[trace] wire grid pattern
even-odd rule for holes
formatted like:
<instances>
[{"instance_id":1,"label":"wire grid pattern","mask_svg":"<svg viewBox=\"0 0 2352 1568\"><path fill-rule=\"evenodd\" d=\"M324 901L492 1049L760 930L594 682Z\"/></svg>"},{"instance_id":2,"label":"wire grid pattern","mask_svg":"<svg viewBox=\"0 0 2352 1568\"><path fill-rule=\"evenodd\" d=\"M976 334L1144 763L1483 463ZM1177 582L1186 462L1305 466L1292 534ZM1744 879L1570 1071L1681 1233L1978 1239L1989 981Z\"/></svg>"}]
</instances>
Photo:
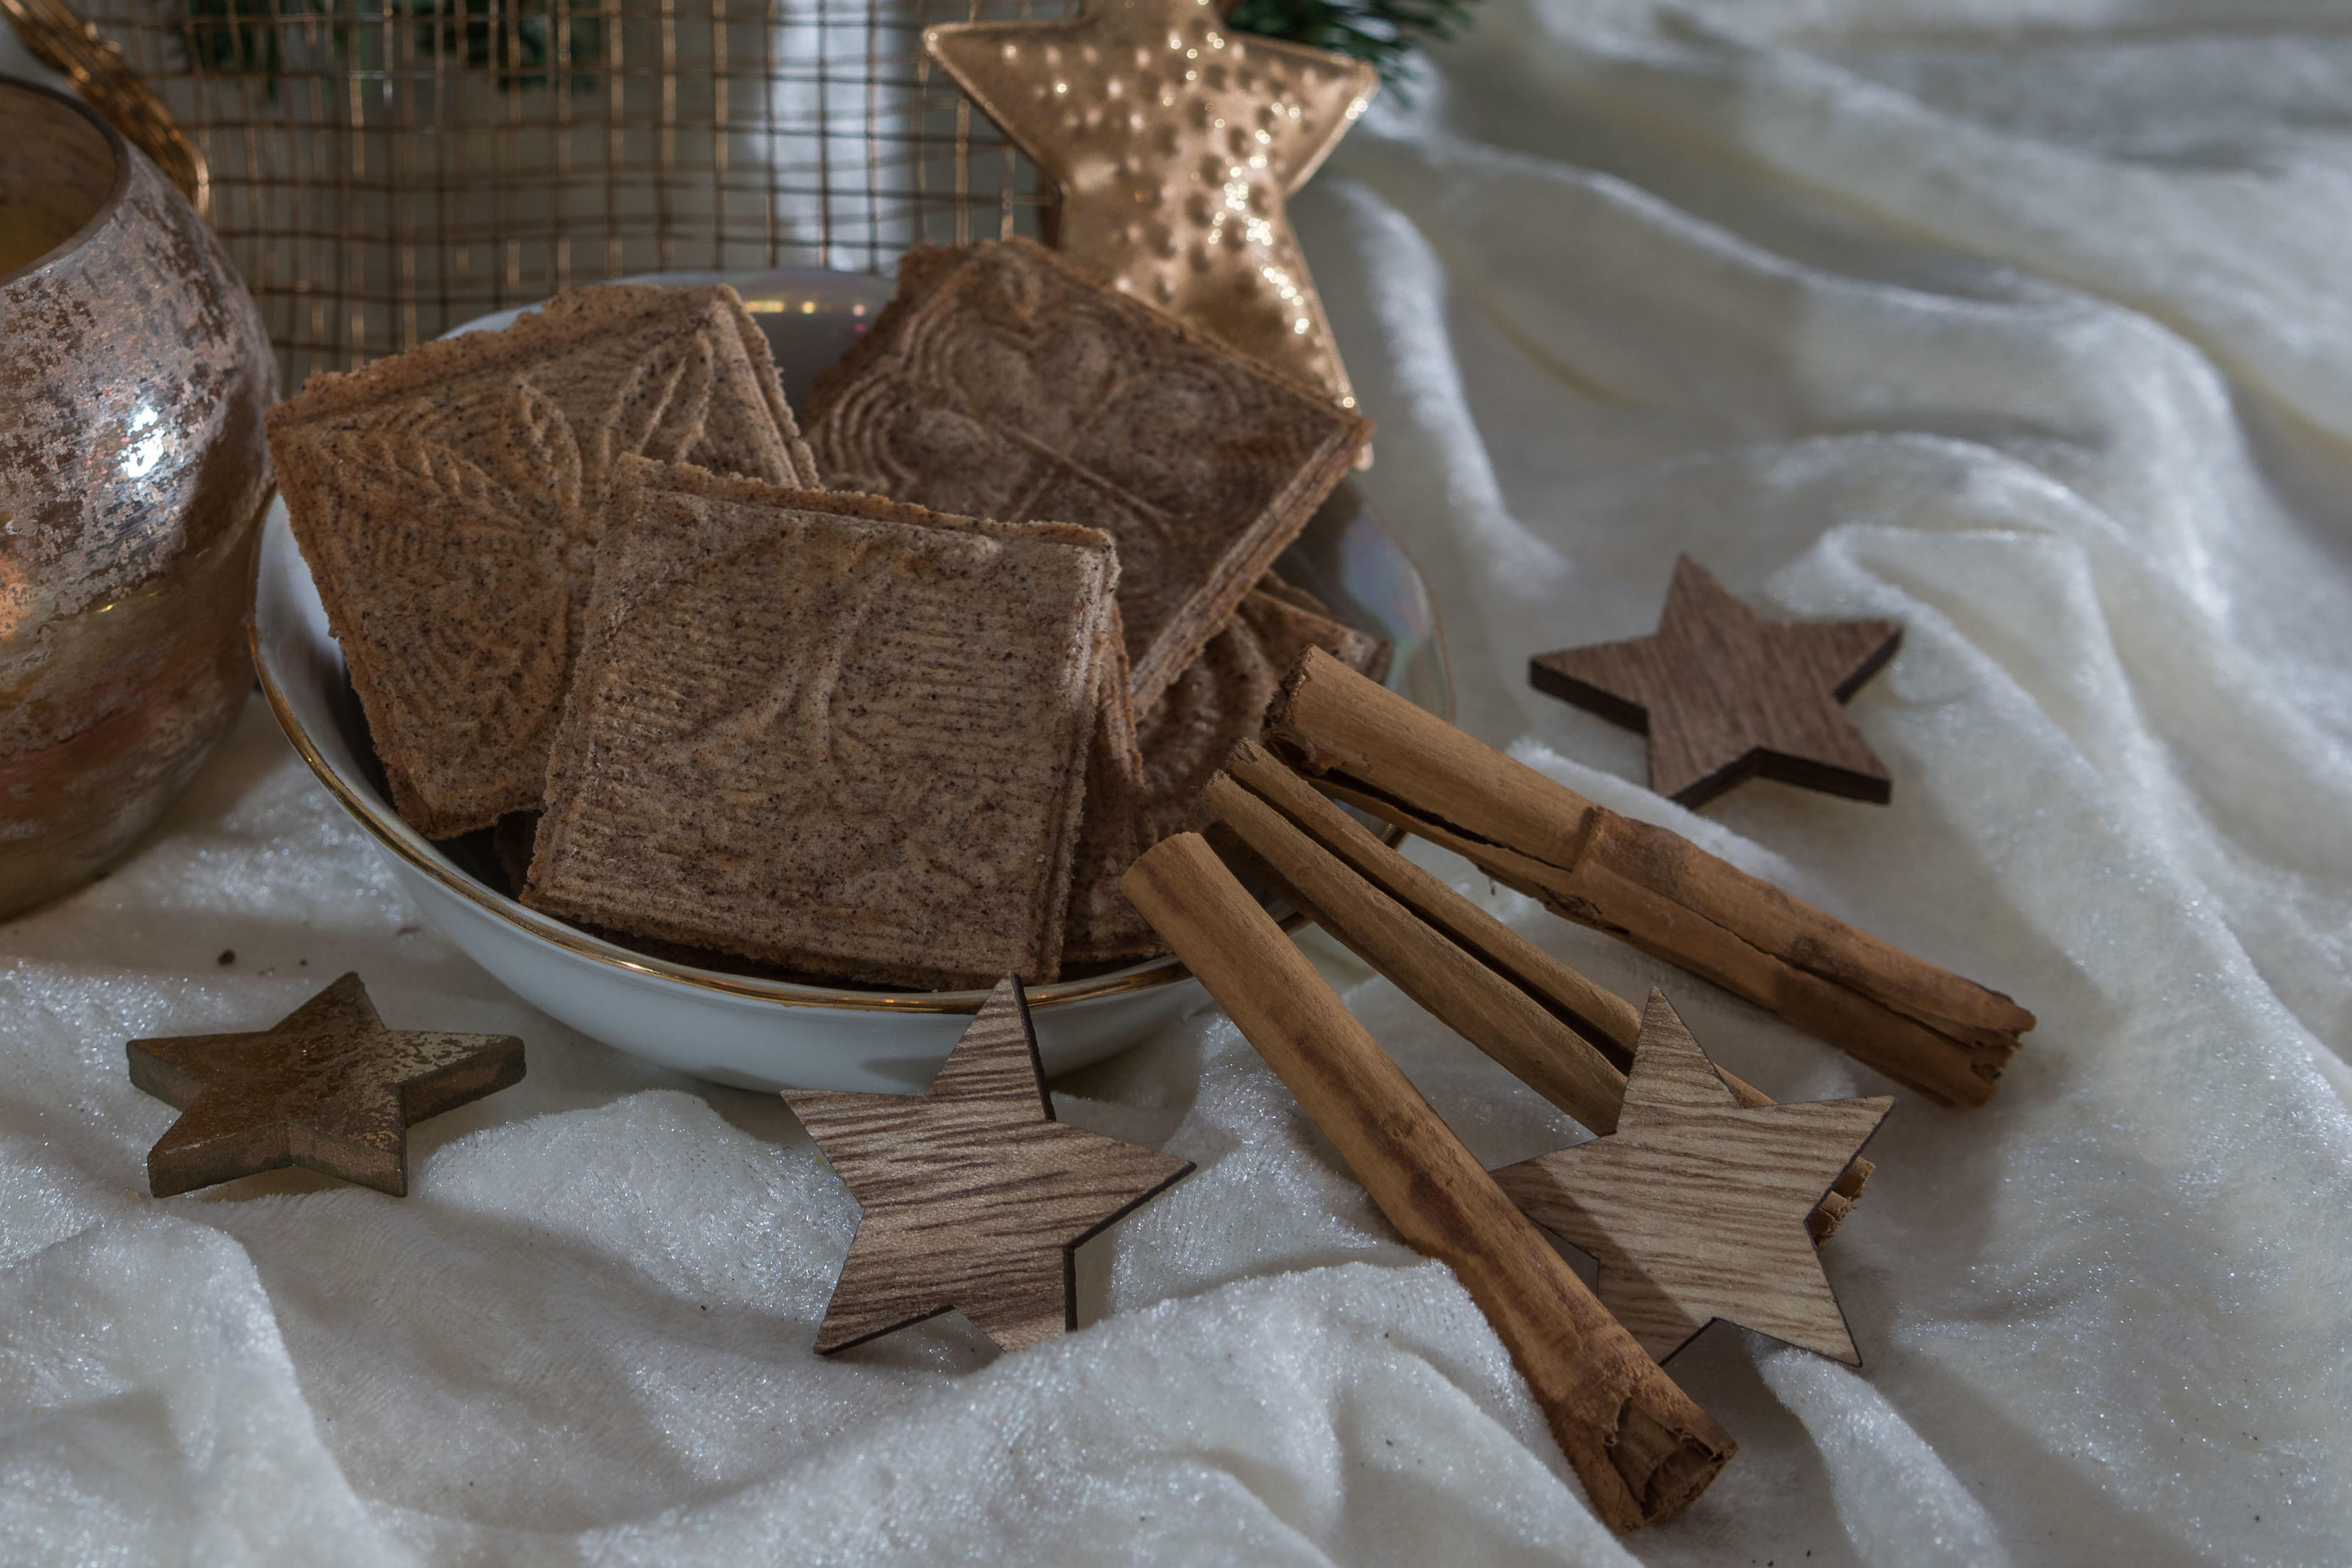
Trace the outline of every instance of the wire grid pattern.
<instances>
[{"instance_id":1,"label":"wire grid pattern","mask_svg":"<svg viewBox=\"0 0 2352 1568\"><path fill-rule=\"evenodd\" d=\"M1058 0L97 0L83 13L126 57L211 162L214 223L265 314L289 388L316 369L343 369L415 345L481 313L540 299L565 287L654 270L751 271L797 264L883 272L916 240L959 242L1050 227L1053 190L920 53L920 29L935 22L1069 14Z\"/></svg>"}]
</instances>

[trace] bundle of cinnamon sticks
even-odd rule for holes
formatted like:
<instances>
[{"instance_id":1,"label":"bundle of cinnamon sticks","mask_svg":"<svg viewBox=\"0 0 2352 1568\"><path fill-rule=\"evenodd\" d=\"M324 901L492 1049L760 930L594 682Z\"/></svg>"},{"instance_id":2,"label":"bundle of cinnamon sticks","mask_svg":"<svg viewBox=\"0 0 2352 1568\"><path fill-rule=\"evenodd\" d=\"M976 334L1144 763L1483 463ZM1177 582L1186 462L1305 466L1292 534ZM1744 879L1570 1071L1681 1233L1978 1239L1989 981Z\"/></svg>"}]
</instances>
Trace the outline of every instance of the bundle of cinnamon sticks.
<instances>
[{"instance_id":1,"label":"bundle of cinnamon sticks","mask_svg":"<svg viewBox=\"0 0 2352 1568\"><path fill-rule=\"evenodd\" d=\"M1192 832L1168 839L1135 862L1121 887L1290 1088L1410 1244L1452 1266L1508 1348L1601 1517L1621 1530L1670 1518L1700 1494L1737 1447L1641 1350L1479 1166L1229 869L1228 861L1303 912L1449 1027L1597 1134L1615 1129L1641 1011L1547 954L1359 824L1335 799L1459 852L1502 882L1759 1003L1918 1091L1948 1103L1982 1104L2033 1018L2012 1002L1814 910L1667 831L1618 816L1502 755L1317 651L1296 667L1267 716L1265 747L1244 743L1202 794ZM1825 1239L1860 1194L1873 1166L1857 1157L1810 1217L1815 1240ZM1759 1091L1723 1073L1744 1104L1770 1104Z\"/></svg>"},{"instance_id":2,"label":"bundle of cinnamon sticks","mask_svg":"<svg viewBox=\"0 0 2352 1568\"><path fill-rule=\"evenodd\" d=\"M1374 835L1257 745L1244 742L1203 792L1194 818L1220 855L1303 913L1440 1020L1597 1135L1614 1132L1642 1019L1640 1009L1553 957ZM1811 1217L1815 1239L1826 1239L1863 1188L1873 1165L1859 1157ZM1748 1105L1769 1104L1769 1097L1724 1071L1727 1084Z\"/></svg>"},{"instance_id":3,"label":"bundle of cinnamon sticks","mask_svg":"<svg viewBox=\"0 0 2352 1568\"><path fill-rule=\"evenodd\" d=\"M1297 664L1268 713L1265 735L1321 792L1466 856L1498 882L1528 894L1567 918L1605 932L1739 995L1934 1100L1958 1106L1985 1103L2034 1017L2007 997L1946 971L1813 908L1664 829L1622 817L1558 784L1331 659L1312 651Z\"/></svg>"}]
</instances>

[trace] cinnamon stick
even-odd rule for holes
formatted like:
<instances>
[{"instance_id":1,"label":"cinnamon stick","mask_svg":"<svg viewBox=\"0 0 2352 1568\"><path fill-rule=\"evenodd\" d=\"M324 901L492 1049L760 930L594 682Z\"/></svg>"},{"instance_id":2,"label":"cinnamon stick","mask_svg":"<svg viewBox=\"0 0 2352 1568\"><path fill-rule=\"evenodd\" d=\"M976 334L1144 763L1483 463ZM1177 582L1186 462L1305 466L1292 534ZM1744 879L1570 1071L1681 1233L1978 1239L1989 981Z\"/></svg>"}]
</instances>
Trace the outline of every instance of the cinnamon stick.
<instances>
[{"instance_id":1,"label":"cinnamon stick","mask_svg":"<svg viewBox=\"0 0 2352 1568\"><path fill-rule=\"evenodd\" d=\"M1337 1148L1385 1215L1412 1247L1450 1265L1504 1342L1601 1518L1621 1531L1673 1517L1701 1493L1737 1448L1731 1438L1643 1352L1499 1188L1201 837L1187 831L1166 840L1134 862L1121 890L1207 988Z\"/></svg>"},{"instance_id":2,"label":"cinnamon stick","mask_svg":"<svg viewBox=\"0 0 2352 1568\"><path fill-rule=\"evenodd\" d=\"M1749 999L1912 1088L1948 1104L1983 1104L2034 1017L2008 998L1936 967L1795 899L1663 829L1622 817L1554 782L1312 649L1295 667L1269 711L1265 735L1325 792L1466 856L1493 876L1569 918L1609 933Z\"/></svg>"},{"instance_id":3,"label":"cinnamon stick","mask_svg":"<svg viewBox=\"0 0 2352 1568\"><path fill-rule=\"evenodd\" d=\"M1630 1070L1642 1022L1642 1009L1582 976L1461 894L1436 875L1405 859L1256 742L1245 741L1234 747L1224 764L1225 771L1361 876L1535 999L1602 1052L1622 1073Z\"/></svg>"},{"instance_id":4,"label":"cinnamon stick","mask_svg":"<svg viewBox=\"0 0 2352 1568\"><path fill-rule=\"evenodd\" d=\"M1245 860L1246 867L1428 1011L1596 1134L1614 1131L1626 1080L1609 1050L1546 1008L1517 981L1520 974L1540 971L1551 995L1571 995L1580 1014L1615 1018L1632 1006L1541 951L1429 873L1401 857L1257 746L1244 741L1204 789L1195 813L1223 858ZM1857 1158L1809 1220L1815 1241L1827 1239L1858 1196L1874 1166ZM1769 1097L1718 1067L1727 1085L1749 1107L1773 1103Z\"/></svg>"},{"instance_id":5,"label":"cinnamon stick","mask_svg":"<svg viewBox=\"0 0 2352 1568\"><path fill-rule=\"evenodd\" d=\"M1203 789L1194 813L1224 859L1243 864L1424 1008L1548 1100L1598 1134L1614 1131L1625 1078L1596 1048L1514 986L1358 875L1222 771Z\"/></svg>"}]
</instances>

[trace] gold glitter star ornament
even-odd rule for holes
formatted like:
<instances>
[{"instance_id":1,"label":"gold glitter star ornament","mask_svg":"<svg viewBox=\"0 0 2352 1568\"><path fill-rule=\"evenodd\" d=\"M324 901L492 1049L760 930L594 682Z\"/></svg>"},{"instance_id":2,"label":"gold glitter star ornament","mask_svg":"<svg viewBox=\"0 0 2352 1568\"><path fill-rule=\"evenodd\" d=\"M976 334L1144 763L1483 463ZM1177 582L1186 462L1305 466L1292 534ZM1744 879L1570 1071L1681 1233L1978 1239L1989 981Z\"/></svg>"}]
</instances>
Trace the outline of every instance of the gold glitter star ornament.
<instances>
[{"instance_id":1,"label":"gold glitter star ornament","mask_svg":"<svg viewBox=\"0 0 2352 1568\"><path fill-rule=\"evenodd\" d=\"M1063 192L1058 248L1108 276L1117 287L1160 307L1350 408L1355 400L1285 206L1366 107L1379 79L1372 67L1336 54L1226 30L1211 0L1091 0L1076 19L963 24L927 29L925 49Z\"/></svg>"}]
</instances>

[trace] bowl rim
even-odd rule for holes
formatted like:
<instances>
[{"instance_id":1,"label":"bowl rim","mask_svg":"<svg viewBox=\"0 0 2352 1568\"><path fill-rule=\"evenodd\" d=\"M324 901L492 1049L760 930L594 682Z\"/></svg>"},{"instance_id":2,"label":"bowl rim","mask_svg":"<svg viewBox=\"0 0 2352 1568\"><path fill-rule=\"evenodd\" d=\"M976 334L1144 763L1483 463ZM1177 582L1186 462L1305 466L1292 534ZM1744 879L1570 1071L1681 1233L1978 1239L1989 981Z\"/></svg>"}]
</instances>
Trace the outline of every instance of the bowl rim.
<instances>
[{"instance_id":1,"label":"bowl rim","mask_svg":"<svg viewBox=\"0 0 2352 1568\"><path fill-rule=\"evenodd\" d=\"M109 145L114 166L113 177L108 192L89 218L58 245L13 269L0 273L0 287L10 287L35 275L84 248L100 229L114 219L124 204L134 172L131 145L124 135L103 115L83 100L45 84L24 78L0 73L0 91L18 91L48 99L76 113L98 130Z\"/></svg>"}]
</instances>

